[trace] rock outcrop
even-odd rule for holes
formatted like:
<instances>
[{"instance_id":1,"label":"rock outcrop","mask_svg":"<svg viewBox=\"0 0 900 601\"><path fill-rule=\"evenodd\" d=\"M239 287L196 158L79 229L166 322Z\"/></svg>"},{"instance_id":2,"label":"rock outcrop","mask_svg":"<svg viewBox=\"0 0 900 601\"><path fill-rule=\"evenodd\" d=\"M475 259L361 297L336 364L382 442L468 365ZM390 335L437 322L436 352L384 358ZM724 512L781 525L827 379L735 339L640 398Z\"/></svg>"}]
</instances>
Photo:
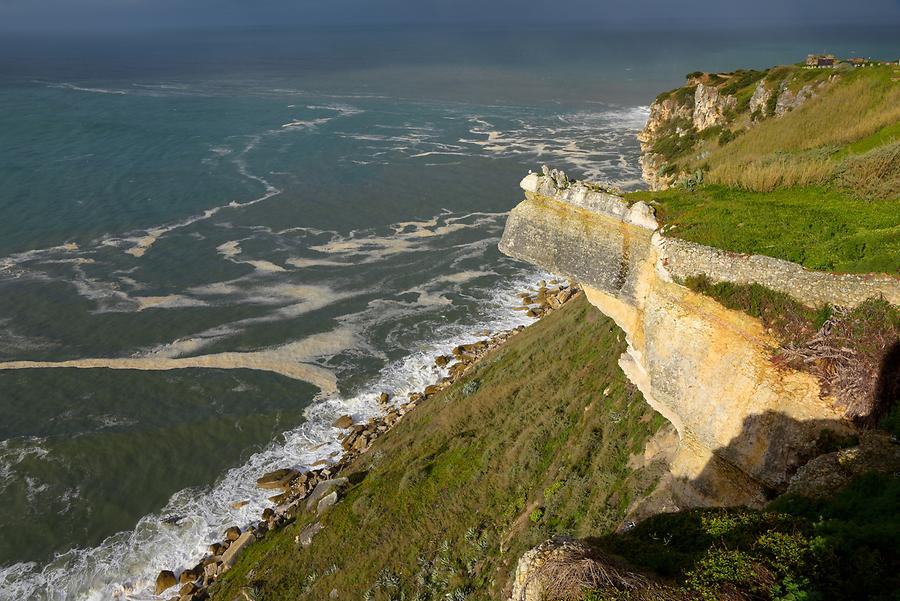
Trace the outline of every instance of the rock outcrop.
<instances>
[{"instance_id":1,"label":"rock outcrop","mask_svg":"<svg viewBox=\"0 0 900 601\"><path fill-rule=\"evenodd\" d=\"M736 101L735 96L720 94L717 88L701 83L697 85L694 97L694 106L692 114L693 127L699 132L714 126L723 124L727 121L726 111L735 107Z\"/></svg>"},{"instance_id":2,"label":"rock outcrop","mask_svg":"<svg viewBox=\"0 0 900 601\"><path fill-rule=\"evenodd\" d=\"M652 190L661 190L670 187L682 174L671 169L666 156L654 151L655 144L665 136L690 136L715 126L725 124L728 120L728 112L736 106L735 96L723 94L714 86L701 83L696 84L692 93L688 94L692 88L680 90L656 101L650 106L650 113L646 126L637 136L641 146L640 163L644 180Z\"/></svg>"},{"instance_id":3,"label":"rock outcrop","mask_svg":"<svg viewBox=\"0 0 900 601\"><path fill-rule=\"evenodd\" d=\"M743 256L667 238L656 231L656 225L648 206L630 205L610 194L594 192L577 183L558 191L551 179L531 174L521 182L527 198L511 212L499 247L505 254L531 262L551 272L578 280L590 301L624 330L629 347L620 360L620 366L648 402L677 428L681 444L672 465L673 482L679 485L677 505L734 504L761 505L771 491L784 491L795 471L814 454L817 439L823 429L845 432L851 429L831 398L822 395L817 378L807 373L772 365L772 350L778 344L758 321L678 284L674 277L703 272L717 280L758 281L808 301L825 299L848 307L873 294L881 293L892 302L900 302L900 285L896 279L814 273L787 262L769 258Z\"/></svg>"},{"instance_id":4,"label":"rock outcrop","mask_svg":"<svg viewBox=\"0 0 900 601\"><path fill-rule=\"evenodd\" d=\"M757 85L749 102L749 110L754 113L764 116L767 110L769 100L770 100L772 93L766 85L764 80L761 80Z\"/></svg>"},{"instance_id":5,"label":"rock outcrop","mask_svg":"<svg viewBox=\"0 0 900 601\"><path fill-rule=\"evenodd\" d=\"M795 93L783 85L778 97L774 112L776 116L780 117L790 111L795 109L805 102L814 95L814 89L812 85L807 84L801 88Z\"/></svg>"},{"instance_id":6,"label":"rock outcrop","mask_svg":"<svg viewBox=\"0 0 900 601\"><path fill-rule=\"evenodd\" d=\"M648 120L643 130L637 136L641 146L640 164L643 179L651 190L664 190L687 178L702 166L706 153L715 146L719 137L714 130L706 137L702 133L716 127L732 132L725 140L733 139L734 135L768 117L779 117L797 108L815 95L836 76L815 84L808 83L798 88L794 72L784 75L773 74L773 81L768 81L768 73L756 72L755 78L747 79L747 72L738 71L734 73L716 74L692 74L685 86L661 95L651 105Z\"/></svg>"}]
</instances>

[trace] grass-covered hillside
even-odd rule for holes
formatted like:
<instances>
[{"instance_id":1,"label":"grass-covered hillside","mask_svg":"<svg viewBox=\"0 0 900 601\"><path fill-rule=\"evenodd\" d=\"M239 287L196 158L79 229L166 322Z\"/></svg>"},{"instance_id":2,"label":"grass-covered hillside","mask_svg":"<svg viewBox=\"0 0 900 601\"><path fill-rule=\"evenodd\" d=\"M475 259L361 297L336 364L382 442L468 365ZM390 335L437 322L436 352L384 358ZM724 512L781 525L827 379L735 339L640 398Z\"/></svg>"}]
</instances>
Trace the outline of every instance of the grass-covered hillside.
<instances>
[{"instance_id":1,"label":"grass-covered hillside","mask_svg":"<svg viewBox=\"0 0 900 601\"><path fill-rule=\"evenodd\" d=\"M418 406L340 474L350 481L339 502L320 517L312 510L301 511L295 523L268 533L244 552L237 564L210 588L214 601L261 601L355 599L379 601L506 600L517 563L525 552L558 534L579 537L582 555L557 556L540 567L534 576L554 585L546 601L805 600L895 599L900 569L898 505L900 481L895 474L862 474L841 492L817 500L783 495L761 511L742 508L696 509L656 515L623 532L616 532L630 504L651 492L666 468L664 460L636 462L649 438L665 423L621 373L616 361L624 346L619 328L579 297L488 354L471 374ZM856 462L855 440L824 441L823 453L848 453L837 461ZM304 533L316 522L323 528L304 546Z\"/></svg>"},{"instance_id":2,"label":"grass-covered hillside","mask_svg":"<svg viewBox=\"0 0 900 601\"><path fill-rule=\"evenodd\" d=\"M900 66L893 64L857 68L809 69L798 66L782 66L763 71L739 71L727 74L691 73L687 86L659 96L657 103L668 101L670 110L643 142L645 155L654 157L655 172L669 178L671 189L663 193L637 193L632 198L652 201L671 235L735 251L765 254L797 262L812 269L846 272L900 272ZM713 108L717 124L698 129L694 111L698 84L707 87L705 96L719 99Z\"/></svg>"},{"instance_id":3,"label":"grass-covered hillside","mask_svg":"<svg viewBox=\"0 0 900 601\"><path fill-rule=\"evenodd\" d=\"M627 466L629 458L643 449L644 441L664 423L623 375L616 362L625 345L620 329L580 297L523 331L479 363L475 372L419 406L382 437L346 471L352 484L341 501L320 520L324 527L308 547L301 547L294 539L316 516L304 512L294 524L266 536L247 550L238 564L215 585L213 599L255 599L259 601L327 599L333 589L340 599L498 599L523 552L554 534L606 535L619 525L630 502L653 487L663 467L657 464L635 472Z\"/></svg>"}]
</instances>

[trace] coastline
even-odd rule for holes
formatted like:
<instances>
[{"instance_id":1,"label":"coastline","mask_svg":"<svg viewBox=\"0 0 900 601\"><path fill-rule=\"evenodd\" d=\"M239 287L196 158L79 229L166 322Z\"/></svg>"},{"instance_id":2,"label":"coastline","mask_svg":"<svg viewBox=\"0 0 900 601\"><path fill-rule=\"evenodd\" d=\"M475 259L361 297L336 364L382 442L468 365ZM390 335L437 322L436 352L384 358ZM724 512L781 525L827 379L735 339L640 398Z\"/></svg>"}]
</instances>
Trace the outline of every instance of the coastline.
<instances>
[{"instance_id":1,"label":"coastline","mask_svg":"<svg viewBox=\"0 0 900 601\"><path fill-rule=\"evenodd\" d=\"M406 399L387 391L381 392L378 399L381 413L357 424L349 414L343 414L331 424L340 430L339 439L342 451L331 464L327 459L318 460L305 471L294 467L282 467L260 475L256 480L257 488L275 493L267 500L276 506L265 507L257 520L252 520L242 528L233 524L224 530L222 540L209 544L205 555L192 567L161 570L157 576L153 593L158 597L178 601L201 601L209 597L208 588L235 563L245 549L270 531L279 529L293 522L303 510L322 513L338 500L338 491L349 483L341 474L358 456L366 453L376 439L393 428L408 413L470 372L488 352L498 348L528 326L520 325L493 333L481 332L477 341L455 345L449 353L436 356L434 365L447 374L416 391L407 393ZM521 305L514 308L536 321L583 294L577 283L540 280L535 290L518 293ZM301 532L298 543L309 544L318 530ZM250 503L246 499L231 503L235 510Z\"/></svg>"}]
</instances>

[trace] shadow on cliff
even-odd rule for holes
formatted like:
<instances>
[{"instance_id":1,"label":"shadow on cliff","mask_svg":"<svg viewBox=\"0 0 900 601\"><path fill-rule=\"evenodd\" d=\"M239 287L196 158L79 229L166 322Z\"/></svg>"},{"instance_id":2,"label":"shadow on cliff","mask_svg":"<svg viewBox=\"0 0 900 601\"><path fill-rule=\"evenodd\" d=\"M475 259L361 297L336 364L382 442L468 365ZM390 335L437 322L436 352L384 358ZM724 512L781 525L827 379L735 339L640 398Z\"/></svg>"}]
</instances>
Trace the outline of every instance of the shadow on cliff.
<instances>
[{"instance_id":1,"label":"shadow on cliff","mask_svg":"<svg viewBox=\"0 0 900 601\"><path fill-rule=\"evenodd\" d=\"M669 502L673 507L688 507L718 505L742 505L759 506L785 492L799 469L817 457L859 444L860 436L865 435L869 441L887 441L886 433L879 438L873 434L881 426L897 430L895 423L900 421L900 341L895 341L883 356L875 382L874 400L868 414L844 420L798 420L779 412L771 411L749 416L744 419L740 433L725 446L714 450L712 458L695 478L673 478L670 483L671 495ZM900 469L900 464L894 467L890 445L880 449L869 444L865 456L872 464L872 468L887 471ZM848 475L857 475L865 470L865 464L847 465L840 477L826 473L817 474L820 479L830 478L833 486L846 485ZM808 472L803 478L813 478Z\"/></svg>"},{"instance_id":2,"label":"shadow on cliff","mask_svg":"<svg viewBox=\"0 0 900 601\"><path fill-rule=\"evenodd\" d=\"M799 420L771 411L745 418L741 432L724 447L718 449L696 477L664 480L616 534L584 539L588 546L612 560L624 559L627 566L673 593L673 597L647 596L639 599L689 599L702 592L703 597L729 600L774 599L795 585L812 596L782 597L794 599L842 599L878 598L900 585L900 563L895 534L900 531L900 518L896 511L900 487L900 446L885 431L859 429L839 420ZM884 380L896 391L896 364L892 364ZM669 588L672 582L687 583L685 588Z\"/></svg>"},{"instance_id":3,"label":"shadow on cliff","mask_svg":"<svg viewBox=\"0 0 900 601\"><path fill-rule=\"evenodd\" d=\"M634 522L656 513L676 511L689 507L746 505L752 507L760 507L786 490L797 470L814 458L858 443L858 431L847 422L835 420L815 420L801 421L773 410L744 418L741 431L725 446L714 450L711 457L694 478L671 476L661 482L657 490L633 511ZM682 440L680 453L690 453L691 444L690 440Z\"/></svg>"},{"instance_id":4,"label":"shadow on cliff","mask_svg":"<svg viewBox=\"0 0 900 601\"><path fill-rule=\"evenodd\" d=\"M892 412L898 405L900 398L900 340L894 342L884 356L877 380L875 396L875 405L873 413L870 417L871 422L882 419Z\"/></svg>"}]
</instances>

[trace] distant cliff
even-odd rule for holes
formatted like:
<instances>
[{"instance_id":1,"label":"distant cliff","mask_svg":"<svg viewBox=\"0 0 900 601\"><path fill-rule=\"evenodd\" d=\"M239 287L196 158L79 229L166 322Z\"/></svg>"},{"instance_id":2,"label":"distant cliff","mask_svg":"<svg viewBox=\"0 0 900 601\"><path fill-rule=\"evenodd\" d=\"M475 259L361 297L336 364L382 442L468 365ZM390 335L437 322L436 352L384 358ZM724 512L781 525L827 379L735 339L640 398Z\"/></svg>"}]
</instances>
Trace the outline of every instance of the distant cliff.
<instances>
[{"instance_id":1,"label":"distant cliff","mask_svg":"<svg viewBox=\"0 0 900 601\"><path fill-rule=\"evenodd\" d=\"M642 148L641 165L644 179L652 190L661 190L690 175L690 169L709 155L709 148L703 148L705 139L720 146L766 118L779 117L801 105L825 85L836 77L833 71L805 71L799 68L781 67L767 71L743 70L726 73L691 73L685 86L662 94L651 105L647 124L638 136ZM815 81L809 82L811 72Z\"/></svg>"}]
</instances>

